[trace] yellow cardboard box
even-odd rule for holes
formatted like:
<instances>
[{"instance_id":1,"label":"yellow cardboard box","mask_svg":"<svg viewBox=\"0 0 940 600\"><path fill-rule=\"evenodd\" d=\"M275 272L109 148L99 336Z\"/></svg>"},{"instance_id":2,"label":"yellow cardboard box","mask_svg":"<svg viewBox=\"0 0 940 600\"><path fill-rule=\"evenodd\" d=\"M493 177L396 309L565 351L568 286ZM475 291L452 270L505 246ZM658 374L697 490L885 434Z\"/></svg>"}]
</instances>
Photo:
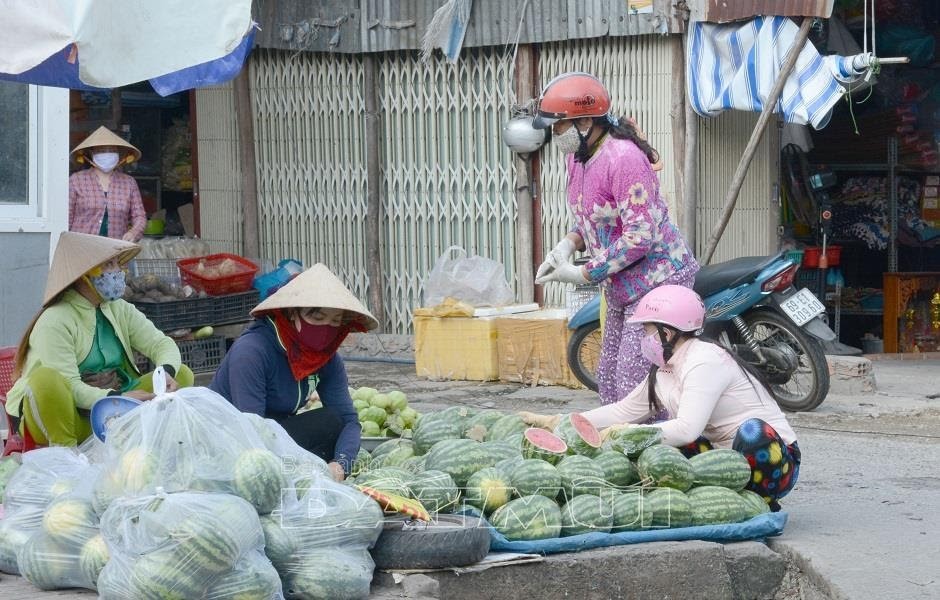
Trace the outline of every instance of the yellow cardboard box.
<instances>
[{"instance_id":1,"label":"yellow cardboard box","mask_svg":"<svg viewBox=\"0 0 940 600\"><path fill-rule=\"evenodd\" d=\"M413 320L415 335L415 358L417 375L431 379L489 381L499 379L496 319L491 317L429 317L415 316Z\"/></svg>"},{"instance_id":2,"label":"yellow cardboard box","mask_svg":"<svg viewBox=\"0 0 940 600\"><path fill-rule=\"evenodd\" d=\"M567 326L566 310L562 309L549 309L497 318L497 341L499 361L499 380L522 383L528 385L561 385L574 388L583 387L570 371L567 361L567 345L571 332Z\"/></svg>"}]
</instances>

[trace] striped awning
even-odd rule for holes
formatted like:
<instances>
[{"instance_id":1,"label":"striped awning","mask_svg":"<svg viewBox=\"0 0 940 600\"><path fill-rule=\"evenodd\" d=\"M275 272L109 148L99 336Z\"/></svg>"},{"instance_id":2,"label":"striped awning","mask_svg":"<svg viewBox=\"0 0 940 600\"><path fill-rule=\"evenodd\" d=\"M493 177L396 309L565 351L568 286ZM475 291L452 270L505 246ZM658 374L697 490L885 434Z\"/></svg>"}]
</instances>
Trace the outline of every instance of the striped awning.
<instances>
[{"instance_id":1,"label":"striped awning","mask_svg":"<svg viewBox=\"0 0 940 600\"><path fill-rule=\"evenodd\" d=\"M787 54L795 42L799 28L788 18L780 16L758 17L746 22L728 24L692 23L689 36L687 74L688 94L694 111L703 117L713 117L728 109L761 112L779 75ZM833 108L845 93L845 85L864 76L870 61L870 55L858 55L854 57L821 56L812 44L808 42L804 45L774 110L788 123L809 124L818 130L828 123Z\"/></svg>"}]
</instances>

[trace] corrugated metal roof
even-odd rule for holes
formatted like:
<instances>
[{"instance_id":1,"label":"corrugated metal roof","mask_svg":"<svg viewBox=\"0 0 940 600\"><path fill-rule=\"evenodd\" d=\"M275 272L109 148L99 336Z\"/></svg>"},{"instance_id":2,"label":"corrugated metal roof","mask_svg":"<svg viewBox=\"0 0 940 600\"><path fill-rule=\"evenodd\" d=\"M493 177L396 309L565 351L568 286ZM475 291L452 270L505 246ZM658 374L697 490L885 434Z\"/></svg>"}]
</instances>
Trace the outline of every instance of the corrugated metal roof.
<instances>
[{"instance_id":1,"label":"corrugated metal roof","mask_svg":"<svg viewBox=\"0 0 940 600\"><path fill-rule=\"evenodd\" d=\"M833 8L834 0L689 0L692 21L705 21L719 23L750 18L757 15L806 16L830 18Z\"/></svg>"},{"instance_id":2,"label":"corrugated metal roof","mask_svg":"<svg viewBox=\"0 0 940 600\"><path fill-rule=\"evenodd\" d=\"M328 51L344 53L374 52L420 49L423 35L436 10L444 4L441 0L256 0L258 17L262 28L255 39L258 47L302 51ZM671 0L654 0L652 13L632 14L627 0L473 0L469 26L463 43L464 47L498 46L514 42L518 33L520 43L538 43L570 39L667 33Z\"/></svg>"}]
</instances>

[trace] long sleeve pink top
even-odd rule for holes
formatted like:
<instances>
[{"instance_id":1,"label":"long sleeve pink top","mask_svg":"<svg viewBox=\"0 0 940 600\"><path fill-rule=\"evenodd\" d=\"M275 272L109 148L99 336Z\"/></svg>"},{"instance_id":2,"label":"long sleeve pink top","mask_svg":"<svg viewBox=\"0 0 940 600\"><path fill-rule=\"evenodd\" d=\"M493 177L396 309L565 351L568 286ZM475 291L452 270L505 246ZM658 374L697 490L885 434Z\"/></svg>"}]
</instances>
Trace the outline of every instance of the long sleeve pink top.
<instances>
[{"instance_id":1,"label":"long sleeve pink top","mask_svg":"<svg viewBox=\"0 0 940 600\"><path fill-rule=\"evenodd\" d=\"M674 446L686 445L703 435L716 447L730 447L741 423L750 418L759 418L771 425L788 445L796 440L796 435L773 398L756 380L752 382L726 351L708 342L693 339L680 346L666 366L658 371L656 379L656 396L671 416L669 420L654 424L663 430L663 443ZM652 416L648 404L648 378L619 402L585 412L585 416L600 430L615 424L643 422Z\"/></svg>"}]
</instances>

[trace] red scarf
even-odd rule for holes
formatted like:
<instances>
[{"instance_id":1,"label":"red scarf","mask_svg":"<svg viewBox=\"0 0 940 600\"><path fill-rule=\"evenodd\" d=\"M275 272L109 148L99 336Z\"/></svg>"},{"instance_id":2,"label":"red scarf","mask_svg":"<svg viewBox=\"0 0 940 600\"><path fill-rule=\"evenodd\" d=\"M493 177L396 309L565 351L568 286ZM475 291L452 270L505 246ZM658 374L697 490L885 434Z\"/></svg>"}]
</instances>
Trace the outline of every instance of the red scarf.
<instances>
[{"instance_id":1,"label":"red scarf","mask_svg":"<svg viewBox=\"0 0 940 600\"><path fill-rule=\"evenodd\" d=\"M284 348L294 379L300 381L315 373L331 359L350 332L354 331L361 332L366 330L358 321L341 325L335 338L330 345L321 351L312 350L300 342L298 332L294 324L279 310L270 315L280 342Z\"/></svg>"}]
</instances>

